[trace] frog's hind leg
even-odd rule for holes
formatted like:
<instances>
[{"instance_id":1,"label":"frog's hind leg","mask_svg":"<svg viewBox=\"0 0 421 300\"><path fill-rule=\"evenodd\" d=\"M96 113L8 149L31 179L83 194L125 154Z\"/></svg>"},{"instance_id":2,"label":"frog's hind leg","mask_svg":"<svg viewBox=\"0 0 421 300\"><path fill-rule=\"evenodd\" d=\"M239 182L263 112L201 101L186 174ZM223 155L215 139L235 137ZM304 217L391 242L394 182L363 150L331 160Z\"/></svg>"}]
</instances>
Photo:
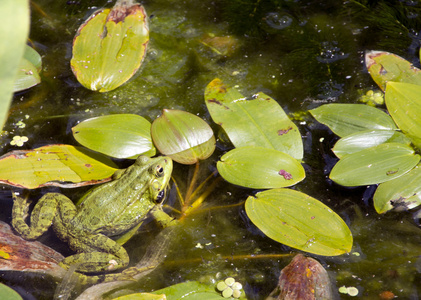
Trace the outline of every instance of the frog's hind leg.
<instances>
[{"instance_id":1,"label":"frog's hind leg","mask_svg":"<svg viewBox=\"0 0 421 300\"><path fill-rule=\"evenodd\" d=\"M129 262L129 256L124 248L113 240L102 234L87 234L83 235L76 235L68 240L72 249L81 253L67 257L61 262L61 266L66 269L71 265L77 264L76 270L83 273L107 271L117 270L126 267Z\"/></svg>"},{"instance_id":2,"label":"frog's hind leg","mask_svg":"<svg viewBox=\"0 0 421 300\"><path fill-rule=\"evenodd\" d=\"M50 227L52 223L56 223L56 218L58 207L62 208L58 211L67 211L63 213L72 219L76 211L72 201L64 195L57 193L48 193L39 199L32 212L30 219L30 225L27 224L25 220L27 215L29 203L27 199L13 194L14 199L14 203L12 211L12 224L16 231L25 239L35 239L42 235ZM68 207L68 209L61 209L64 207Z\"/></svg>"}]
</instances>

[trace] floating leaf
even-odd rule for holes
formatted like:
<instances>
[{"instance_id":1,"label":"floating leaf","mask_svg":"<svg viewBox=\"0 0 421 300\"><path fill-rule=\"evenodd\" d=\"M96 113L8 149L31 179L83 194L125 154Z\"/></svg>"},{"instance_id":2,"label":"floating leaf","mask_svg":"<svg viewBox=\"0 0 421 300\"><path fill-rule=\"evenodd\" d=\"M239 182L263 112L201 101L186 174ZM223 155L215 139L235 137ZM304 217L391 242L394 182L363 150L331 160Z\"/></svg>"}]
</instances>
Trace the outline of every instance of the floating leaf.
<instances>
[{"instance_id":1,"label":"floating leaf","mask_svg":"<svg viewBox=\"0 0 421 300\"><path fill-rule=\"evenodd\" d=\"M146 52L146 47L149 40L149 31L146 13L143 7L139 4L133 4L132 1L123 1L119 0L112 9L101 9L93 13L89 19L82 24L78 30L73 42L73 56L71 60L71 64L72 70L79 82L85 87L94 91L105 92L115 89L130 79L139 68Z\"/></svg>"},{"instance_id":2,"label":"floating leaf","mask_svg":"<svg viewBox=\"0 0 421 300\"><path fill-rule=\"evenodd\" d=\"M336 134L341 137L343 137L364 130L392 130L397 129L396 126L391 117L384 112L376 108L362 104L326 104L309 111L317 121L327 126Z\"/></svg>"},{"instance_id":3,"label":"floating leaf","mask_svg":"<svg viewBox=\"0 0 421 300\"><path fill-rule=\"evenodd\" d=\"M42 63L41 56L34 49L27 45L26 46L24 55L19 65L17 77L14 83L14 92L15 92L27 89L40 83L41 79L39 73L42 67Z\"/></svg>"},{"instance_id":4,"label":"floating leaf","mask_svg":"<svg viewBox=\"0 0 421 300\"><path fill-rule=\"evenodd\" d=\"M222 177L230 183L250 188L260 189L286 187L291 186L301 181L305 178L305 172L299 161L287 154L276 150L250 146L237 148L228 152L222 156L220 161L218 161L217 166L218 171Z\"/></svg>"},{"instance_id":5,"label":"floating leaf","mask_svg":"<svg viewBox=\"0 0 421 300\"><path fill-rule=\"evenodd\" d=\"M419 154L414 154L414 150L410 147L399 143L386 143L357 152L352 154L346 155L335 165L330 174L330 178L337 183L346 186L357 186L375 184L381 183L401 176L416 166L420 159Z\"/></svg>"},{"instance_id":6,"label":"floating leaf","mask_svg":"<svg viewBox=\"0 0 421 300\"><path fill-rule=\"evenodd\" d=\"M411 142L410 139L400 132L393 130L366 130L364 131L360 131L349 135L342 138L337 142L332 150L338 158L342 158L344 155L354 153L364 149L379 145L380 144L388 142L392 142L401 143L409 146Z\"/></svg>"},{"instance_id":7,"label":"floating leaf","mask_svg":"<svg viewBox=\"0 0 421 300\"><path fill-rule=\"evenodd\" d=\"M29 30L30 13L29 12L29 2L26 0L13 0L5 1L6 0L0 1L0 11L2 15L2 28L0 31L0 66L0 127L2 128L6 120L14 89L14 83L17 75L19 64L22 59Z\"/></svg>"},{"instance_id":8,"label":"floating leaf","mask_svg":"<svg viewBox=\"0 0 421 300\"><path fill-rule=\"evenodd\" d=\"M401 130L409 136L415 145L419 148L421 148L421 86L413 84L398 82L388 82L387 84L385 98L386 105L391 116Z\"/></svg>"},{"instance_id":9,"label":"floating leaf","mask_svg":"<svg viewBox=\"0 0 421 300\"><path fill-rule=\"evenodd\" d=\"M166 288L152 292L155 294L165 294L167 300L177 300L181 299L186 300L219 300L224 299L220 293L216 291L215 286L202 283L195 281L189 281L170 286ZM245 296L244 296L239 299L245 299Z\"/></svg>"},{"instance_id":10,"label":"floating leaf","mask_svg":"<svg viewBox=\"0 0 421 300\"><path fill-rule=\"evenodd\" d=\"M397 55L388 52L378 51L368 51L365 56L366 66L373 79L383 91L385 91L387 82L393 81L411 83L421 85L421 70L415 67L408 61Z\"/></svg>"},{"instance_id":11,"label":"floating leaf","mask_svg":"<svg viewBox=\"0 0 421 300\"><path fill-rule=\"evenodd\" d=\"M81 147L76 147L68 145L48 145L31 150L20 150L10 152L0 158L0 183L30 189L46 186L76 187L105 182L110 180L110 176L116 171L116 165L108 158L98 154L92 153Z\"/></svg>"},{"instance_id":12,"label":"floating leaf","mask_svg":"<svg viewBox=\"0 0 421 300\"><path fill-rule=\"evenodd\" d=\"M45 274L49 274L58 278L62 278L66 271L58 265L64 258L61 254L37 241L28 241L14 234L10 226L0 220L0 250L9 254L9 259L1 259L0 270L3 271L27 271ZM3 299L4 295L0 293Z\"/></svg>"},{"instance_id":13,"label":"floating leaf","mask_svg":"<svg viewBox=\"0 0 421 300\"><path fill-rule=\"evenodd\" d=\"M150 132L151 128L151 123L141 116L131 114L117 114L92 118L84 121L72 128L73 134L75 138L79 143L88 148L113 157L120 158L135 158L141 154L148 156L153 156L157 152L153 145Z\"/></svg>"},{"instance_id":14,"label":"floating leaf","mask_svg":"<svg viewBox=\"0 0 421 300\"><path fill-rule=\"evenodd\" d=\"M415 208L421 204L421 168L418 166L409 172L395 179L380 184L373 197L375 210L380 214L393 209L398 210L407 210Z\"/></svg>"},{"instance_id":15,"label":"floating leaf","mask_svg":"<svg viewBox=\"0 0 421 300\"><path fill-rule=\"evenodd\" d=\"M215 140L212 129L204 120L190 113L178 110L170 110L164 109L162 115L153 122L151 129L152 137L155 144L161 153L170 156L173 160L183 164L192 164L209 157L215 151Z\"/></svg>"},{"instance_id":16,"label":"floating leaf","mask_svg":"<svg viewBox=\"0 0 421 300\"><path fill-rule=\"evenodd\" d=\"M27 45L26 45L24 54L24 58L33 64L38 72L41 72L42 68L42 59L39 53L33 48Z\"/></svg>"},{"instance_id":17,"label":"floating leaf","mask_svg":"<svg viewBox=\"0 0 421 300\"><path fill-rule=\"evenodd\" d=\"M265 234L276 241L297 249L311 253L328 256L340 255L351 251L353 240L352 235L348 227L342 219L334 212L330 208L319 201L303 193L289 189L273 189L258 193L255 197L251 196L246 200L245 208L248 216L255 225Z\"/></svg>"},{"instance_id":18,"label":"floating leaf","mask_svg":"<svg viewBox=\"0 0 421 300\"><path fill-rule=\"evenodd\" d=\"M300 132L297 127L288 117L276 101L264 93L257 93L254 100L246 100L244 96L239 93L235 89L229 88L219 79L215 79L206 87L205 94L205 102L214 122L222 126L235 147L252 146L257 146L282 151L292 156L297 159L301 160L303 156L303 146Z\"/></svg>"},{"instance_id":19,"label":"floating leaf","mask_svg":"<svg viewBox=\"0 0 421 300\"><path fill-rule=\"evenodd\" d=\"M38 84L41 82L41 79L36 68L32 63L27 60L23 58L20 63L18 73L16 79L14 83L14 92L25 90Z\"/></svg>"},{"instance_id":20,"label":"floating leaf","mask_svg":"<svg viewBox=\"0 0 421 300\"><path fill-rule=\"evenodd\" d=\"M9 300L21 300L22 298L16 291L2 283L0 283L0 294L2 297L2 299Z\"/></svg>"},{"instance_id":21,"label":"floating leaf","mask_svg":"<svg viewBox=\"0 0 421 300\"><path fill-rule=\"evenodd\" d=\"M116 300L167 300L167 299L164 294L156 295L157 294L145 293L134 293L136 294L131 294L122 296L115 298L112 299Z\"/></svg>"}]
</instances>

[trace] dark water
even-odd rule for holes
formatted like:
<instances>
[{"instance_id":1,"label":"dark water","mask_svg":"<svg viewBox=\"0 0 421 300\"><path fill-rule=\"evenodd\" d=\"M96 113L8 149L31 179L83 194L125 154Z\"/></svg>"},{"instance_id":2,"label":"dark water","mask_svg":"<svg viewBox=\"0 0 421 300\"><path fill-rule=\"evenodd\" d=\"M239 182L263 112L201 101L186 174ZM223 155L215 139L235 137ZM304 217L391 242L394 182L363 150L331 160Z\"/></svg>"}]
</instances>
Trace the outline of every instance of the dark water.
<instances>
[{"instance_id":1,"label":"dark water","mask_svg":"<svg viewBox=\"0 0 421 300\"><path fill-rule=\"evenodd\" d=\"M246 1L142 1L150 18L150 40L147 57L135 78L115 91L103 94L91 92L80 86L70 70L71 46L73 37L79 25L94 11L103 6L111 6L111 1L39 1L32 6L31 40L43 58L42 84L15 96L10 117L5 127L9 134L1 139L2 154L15 149L9 144L14 135L28 136L29 140L22 148L29 149L52 143L76 144L69 129L79 121L94 116L118 113L136 113L153 121L163 108L182 109L199 115L212 124L203 99L204 88L216 76L233 85L237 85L240 92L248 96L261 91L275 98L287 113L303 112L325 103L340 102L356 103L360 94L377 87L364 67L364 51L369 50L385 50L402 56L418 66L421 23L421 4L416 1ZM417 299L421 294L421 236L417 221L408 213L377 215L372 206L372 187L348 189L336 185L328 180L329 171L335 162L331 149L336 139L326 128L308 117L297 123L302 134L305 150L306 179L295 188L325 202L346 221L354 236L354 247L351 254L337 257L317 257L328 271L337 289L342 286L359 288L358 298L376 300L383 291L390 291L402 299ZM264 299L276 285L280 270L289 262L290 258L243 259L244 254L287 254L294 251L266 237L252 226L241 205L230 209L210 210L186 220L184 233L177 237L177 246L169 252L165 265L141 283L140 289L148 290L161 288L180 282L208 277L235 276L245 287L249 299ZM7 284L15 288L27 299L52 297L55 286L49 279L24 274L1 274ZM206 201L207 207L239 203L255 192L220 183ZM218 55L202 43L204 36L209 35L235 37L233 52L225 56ZM133 260L137 259L154 234L146 232L134 238L127 246ZM6 188L1 198L2 220L10 223L11 198ZM176 163L174 175L184 189L192 170ZM222 147L201 167L203 180L214 170L216 161L222 153ZM22 120L27 125L20 129L16 123ZM199 243L207 246L202 249L195 247ZM344 299L352 297L340 295Z\"/></svg>"}]
</instances>

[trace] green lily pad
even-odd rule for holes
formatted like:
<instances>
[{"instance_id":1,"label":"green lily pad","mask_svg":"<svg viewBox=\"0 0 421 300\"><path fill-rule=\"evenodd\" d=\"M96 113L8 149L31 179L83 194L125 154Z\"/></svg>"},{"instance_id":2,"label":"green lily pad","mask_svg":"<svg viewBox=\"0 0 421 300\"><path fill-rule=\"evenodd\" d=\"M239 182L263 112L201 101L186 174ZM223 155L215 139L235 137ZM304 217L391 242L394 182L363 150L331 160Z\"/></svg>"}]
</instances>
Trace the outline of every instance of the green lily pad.
<instances>
[{"instance_id":1,"label":"green lily pad","mask_svg":"<svg viewBox=\"0 0 421 300\"><path fill-rule=\"evenodd\" d=\"M14 92L25 90L38 84L42 81L36 67L29 61L23 58L20 63L19 66L19 70L16 79L14 83Z\"/></svg>"},{"instance_id":2,"label":"green lily pad","mask_svg":"<svg viewBox=\"0 0 421 300\"><path fill-rule=\"evenodd\" d=\"M275 100L263 93L257 93L254 100L246 100L244 96L232 88L227 87L220 79L215 79L206 86L205 95L205 101L208 109L214 122L222 126L231 141L235 147L252 146L257 146L281 151L286 153L297 159L301 160L303 156L303 146L300 132L297 127L289 118Z\"/></svg>"},{"instance_id":3,"label":"green lily pad","mask_svg":"<svg viewBox=\"0 0 421 300\"><path fill-rule=\"evenodd\" d=\"M380 214L393 209L398 210L407 210L415 208L421 204L421 168L418 166L405 174L395 179L380 184L373 197L375 210Z\"/></svg>"},{"instance_id":4,"label":"green lily pad","mask_svg":"<svg viewBox=\"0 0 421 300\"><path fill-rule=\"evenodd\" d=\"M2 299L9 300L22 300L22 297L14 290L2 283L0 283L0 294L2 297Z\"/></svg>"},{"instance_id":5,"label":"green lily pad","mask_svg":"<svg viewBox=\"0 0 421 300\"><path fill-rule=\"evenodd\" d=\"M119 0L112 9L101 9L93 13L89 19L82 24L78 30L73 42L73 56L71 60L71 64L72 70L79 82L85 87L94 91L105 92L115 89L131 78L139 68L146 53L146 49L149 39L149 31L146 13L143 7L139 4L132 4L132 1L123 1Z\"/></svg>"},{"instance_id":6,"label":"green lily pad","mask_svg":"<svg viewBox=\"0 0 421 300\"><path fill-rule=\"evenodd\" d=\"M122 296L116 298L112 298L112 299L117 300L165 300L167 299L164 294L160 294L142 293L137 293L133 294L130 294Z\"/></svg>"},{"instance_id":7,"label":"green lily pad","mask_svg":"<svg viewBox=\"0 0 421 300\"><path fill-rule=\"evenodd\" d=\"M414 144L419 148L421 148L421 86L418 85L400 82L388 82L386 87L385 100L388 110L393 119L401 130L410 137Z\"/></svg>"},{"instance_id":8,"label":"green lily pad","mask_svg":"<svg viewBox=\"0 0 421 300\"><path fill-rule=\"evenodd\" d=\"M358 186L382 183L393 179L403 175L417 165L420 159L419 154L414 154L414 150L410 147L399 143L386 143L351 154L345 155L333 168L329 177L335 182L344 186Z\"/></svg>"},{"instance_id":9,"label":"green lily pad","mask_svg":"<svg viewBox=\"0 0 421 300\"><path fill-rule=\"evenodd\" d=\"M215 151L215 138L212 130L208 124L201 118L185 111L164 109L162 115L152 123L151 132L154 143L161 153L171 157L175 161L184 164L193 164L199 161L208 158Z\"/></svg>"},{"instance_id":10,"label":"green lily pad","mask_svg":"<svg viewBox=\"0 0 421 300\"><path fill-rule=\"evenodd\" d=\"M41 82L41 78L39 74L42 68L42 63L41 56L34 49L27 45L26 46L24 55L19 65L17 77L14 83L14 92L21 91L27 89L40 83Z\"/></svg>"},{"instance_id":11,"label":"green lily pad","mask_svg":"<svg viewBox=\"0 0 421 300\"><path fill-rule=\"evenodd\" d=\"M6 120L14 89L14 84L18 69L23 56L27 38L28 37L30 17L29 6L29 2L26 0L4 0L0 2L0 11L2 15L2 20L3 28L0 32L0 66L0 127L2 128Z\"/></svg>"},{"instance_id":12,"label":"green lily pad","mask_svg":"<svg viewBox=\"0 0 421 300\"><path fill-rule=\"evenodd\" d=\"M202 283L195 281L189 281L167 287L153 292L155 294L165 294L167 300L177 300L181 299L186 300L219 300L224 299L220 292L216 292L215 286ZM244 292L242 292L243 297L240 297L240 299L246 299Z\"/></svg>"},{"instance_id":13,"label":"green lily pad","mask_svg":"<svg viewBox=\"0 0 421 300\"><path fill-rule=\"evenodd\" d=\"M113 157L120 158L135 158L141 154L148 156L155 156L156 150L153 144L150 132L151 128L151 123L141 116L130 114L116 114L114 115L102 116L89 119L82 122L72 128L73 135L79 143L88 148Z\"/></svg>"},{"instance_id":14,"label":"green lily pad","mask_svg":"<svg viewBox=\"0 0 421 300\"><path fill-rule=\"evenodd\" d=\"M391 81L411 83L421 85L421 70L413 66L410 62L395 54L381 51L368 51L365 56L366 66L373 79L384 92L386 89L386 83Z\"/></svg>"},{"instance_id":15,"label":"green lily pad","mask_svg":"<svg viewBox=\"0 0 421 300\"><path fill-rule=\"evenodd\" d=\"M20 150L10 152L0 158L0 183L28 189L32 189L47 186L57 186L69 188L101 183L109 181L117 168L113 162L108 158L100 154L92 153L81 147L76 147L69 145L49 145L31 150Z\"/></svg>"},{"instance_id":16,"label":"green lily pad","mask_svg":"<svg viewBox=\"0 0 421 300\"><path fill-rule=\"evenodd\" d=\"M276 150L259 147L254 147L250 146L237 148L230 151L223 155L217 163L217 167L218 171L223 178L230 183L245 187L259 189L275 188L291 186L301 181L305 178L305 171L299 161L287 154Z\"/></svg>"},{"instance_id":17,"label":"green lily pad","mask_svg":"<svg viewBox=\"0 0 421 300\"><path fill-rule=\"evenodd\" d=\"M338 158L342 158L344 155L354 153L364 149L379 145L380 144L390 142L402 143L408 146L411 144L411 140L400 132L393 130L364 130L366 131L361 131L351 134L340 139L335 145L332 150Z\"/></svg>"},{"instance_id":18,"label":"green lily pad","mask_svg":"<svg viewBox=\"0 0 421 300\"><path fill-rule=\"evenodd\" d=\"M391 117L379 109L363 104L326 104L309 111L317 121L327 126L338 136L343 137L364 130L393 130L397 129L395 124Z\"/></svg>"},{"instance_id":19,"label":"green lily pad","mask_svg":"<svg viewBox=\"0 0 421 300\"><path fill-rule=\"evenodd\" d=\"M351 251L353 240L352 235L348 227L342 219L326 205L319 201L303 193L289 189L273 189L258 193L255 197L251 196L246 200L245 206L246 212L251 221L265 234L272 239L276 241L297 249L318 255L331 256L340 255Z\"/></svg>"},{"instance_id":20,"label":"green lily pad","mask_svg":"<svg viewBox=\"0 0 421 300\"><path fill-rule=\"evenodd\" d=\"M24 54L24 58L26 59L33 64L38 72L38 73L41 72L42 68L42 59L39 53L33 48L28 45L26 45Z\"/></svg>"}]
</instances>

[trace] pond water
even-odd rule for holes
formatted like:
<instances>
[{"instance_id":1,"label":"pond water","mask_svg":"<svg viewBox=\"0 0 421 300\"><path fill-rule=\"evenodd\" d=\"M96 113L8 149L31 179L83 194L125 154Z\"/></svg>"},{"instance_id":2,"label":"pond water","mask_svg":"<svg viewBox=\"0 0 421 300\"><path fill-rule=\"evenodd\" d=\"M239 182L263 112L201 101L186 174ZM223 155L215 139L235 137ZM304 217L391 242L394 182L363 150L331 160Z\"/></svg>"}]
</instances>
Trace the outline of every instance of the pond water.
<instances>
[{"instance_id":1,"label":"pond water","mask_svg":"<svg viewBox=\"0 0 421 300\"><path fill-rule=\"evenodd\" d=\"M212 122L203 100L206 84L219 77L248 97L262 90L277 101L287 113L300 113L327 103L356 103L362 93L377 88L364 67L364 50L385 50L402 56L418 66L421 23L421 4L417 1L309 1L243 0L183 1L159 0L142 2L150 18L150 40L145 61L134 79L116 90L106 93L95 93L80 86L70 69L71 47L74 34L81 23L95 10L104 6L112 6L112 1L65 1L33 0L30 39L43 58L42 84L16 95L5 130L9 132L1 140L2 153L17 149L9 144L15 134L30 138L21 149L30 149L53 143L77 144L70 130L77 122L95 116L120 113L140 114L151 121L159 116L164 108L185 110L204 118L217 132L218 128ZM351 254L334 257L316 257L329 272L338 298L353 298L337 292L340 286L356 287L359 292L356 298L379 299L387 290L402 299L418 299L421 295L421 237L418 221L413 219L411 211L377 216L372 204L373 187L345 188L332 183L327 176L336 161L331 149L338 137L307 115L301 120L297 121L305 146L304 163L307 178L294 188L321 200L346 221L354 236L354 245ZM247 218L242 202L256 191L240 188L221 182L206 200L204 208L233 205L223 209L209 209L186 220L163 265L141 281L136 290L154 290L188 280L233 276L242 283L249 299L265 299L276 286L281 269L287 265L296 251L264 236ZM24 299L47 299L53 297L56 285L47 277L30 274L10 274L2 271L0 280L19 291ZM126 246L133 261L139 260L145 248L158 232L145 229ZM217 54L203 42L209 36L230 36L231 46L224 55ZM214 171L217 158L224 153L226 145L218 142L215 154L201 165L201 181ZM175 164L174 175L183 193L192 175L192 168ZM8 188L4 188L1 197L1 220L9 223L12 200ZM67 255L66 247L49 232L42 240ZM74 199L82 194L80 190L61 190ZM27 124L23 129L16 125L20 120ZM42 193L56 189L42 189Z\"/></svg>"}]
</instances>

